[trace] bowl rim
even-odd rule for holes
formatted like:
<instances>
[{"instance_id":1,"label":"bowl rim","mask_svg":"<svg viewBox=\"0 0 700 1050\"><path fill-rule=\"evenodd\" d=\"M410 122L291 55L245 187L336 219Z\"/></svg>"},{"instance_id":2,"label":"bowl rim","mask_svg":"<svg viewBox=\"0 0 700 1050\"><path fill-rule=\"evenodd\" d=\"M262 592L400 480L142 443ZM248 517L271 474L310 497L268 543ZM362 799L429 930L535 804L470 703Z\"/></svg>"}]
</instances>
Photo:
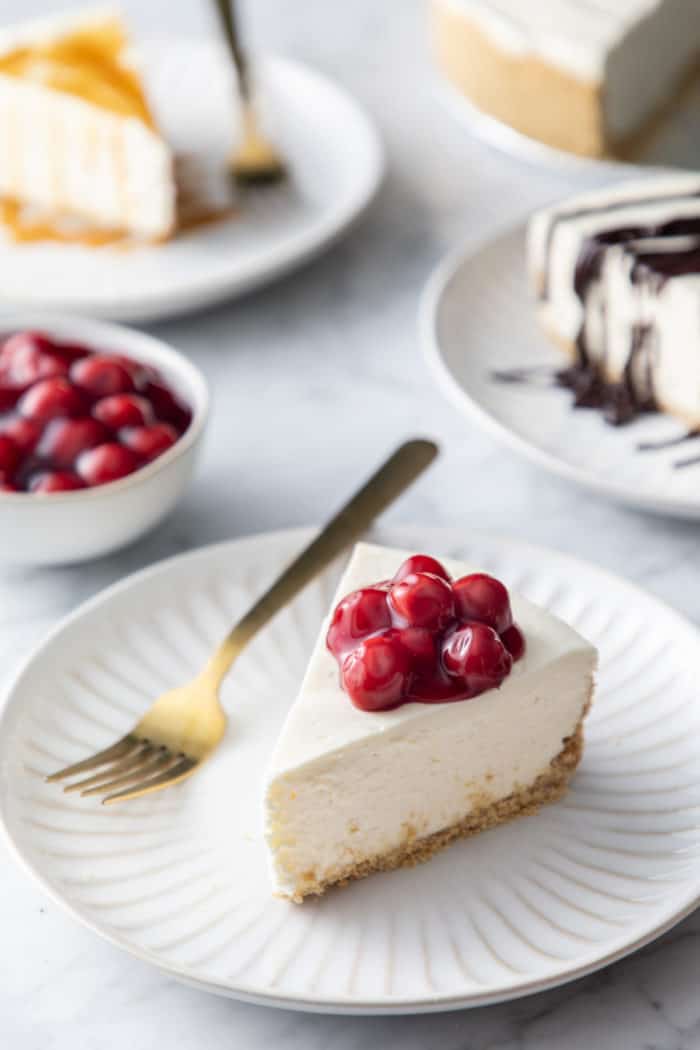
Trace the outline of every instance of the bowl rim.
<instances>
[{"instance_id":1,"label":"bowl rim","mask_svg":"<svg viewBox=\"0 0 700 1050\"><path fill-rule=\"evenodd\" d=\"M194 446L201 436L208 418L210 403L208 386L202 371L184 353L162 338L129 326L66 313L14 311L0 316L0 338L15 331L28 330L45 333L52 338L81 342L90 348L113 344L114 351L159 368L167 381L186 399L193 415L187 429L170 448L152 461L123 478L88 488L48 494L0 491L0 506L27 506L31 498L32 505L52 507L67 501L74 506L80 501L102 499L148 482L160 471L172 464Z\"/></svg>"}]
</instances>

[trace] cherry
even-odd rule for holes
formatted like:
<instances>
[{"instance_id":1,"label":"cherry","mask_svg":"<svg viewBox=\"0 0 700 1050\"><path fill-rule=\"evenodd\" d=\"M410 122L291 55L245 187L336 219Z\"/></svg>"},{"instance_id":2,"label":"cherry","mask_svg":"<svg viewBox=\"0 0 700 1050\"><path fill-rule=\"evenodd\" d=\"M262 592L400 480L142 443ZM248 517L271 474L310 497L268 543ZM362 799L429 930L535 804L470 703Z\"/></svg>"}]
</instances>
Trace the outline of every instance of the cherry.
<instances>
[{"instance_id":1,"label":"cherry","mask_svg":"<svg viewBox=\"0 0 700 1050\"><path fill-rule=\"evenodd\" d=\"M3 425L0 434L10 438L14 441L23 457L30 455L34 450L42 432L42 426L37 422L18 416Z\"/></svg>"},{"instance_id":2,"label":"cherry","mask_svg":"<svg viewBox=\"0 0 700 1050\"><path fill-rule=\"evenodd\" d=\"M436 649L436 637L434 633L426 628L410 627L399 630L399 640L406 650L413 665L418 669L424 669L435 666L437 660Z\"/></svg>"},{"instance_id":3,"label":"cherry","mask_svg":"<svg viewBox=\"0 0 700 1050\"><path fill-rule=\"evenodd\" d=\"M6 434L0 434L0 475L7 477L11 476L20 462L21 454L20 448L12 438Z\"/></svg>"},{"instance_id":4,"label":"cherry","mask_svg":"<svg viewBox=\"0 0 700 1050\"><path fill-rule=\"evenodd\" d=\"M524 654L526 646L524 635L518 626L513 623L501 636L501 640L515 662L521 659Z\"/></svg>"},{"instance_id":5,"label":"cherry","mask_svg":"<svg viewBox=\"0 0 700 1050\"><path fill-rule=\"evenodd\" d=\"M342 666L342 682L354 705L362 710L369 711L383 710L397 705L401 700L406 686L409 669L408 655L396 632L391 630L380 634L371 636L359 644L345 659Z\"/></svg>"},{"instance_id":6,"label":"cherry","mask_svg":"<svg viewBox=\"0 0 700 1050\"><path fill-rule=\"evenodd\" d=\"M442 651L443 665L448 674L463 681L473 695L498 686L509 673L512 665L512 658L496 631L484 623L476 621L464 625L448 633L443 642Z\"/></svg>"},{"instance_id":7,"label":"cherry","mask_svg":"<svg viewBox=\"0 0 700 1050\"><path fill-rule=\"evenodd\" d=\"M126 428L119 433L120 441L143 459L149 461L160 455L173 445L178 440L178 433L172 425L167 423L157 423L147 426Z\"/></svg>"},{"instance_id":8,"label":"cherry","mask_svg":"<svg viewBox=\"0 0 700 1050\"><path fill-rule=\"evenodd\" d=\"M328 630L326 642L328 649L336 655L344 653L353 647L357 641L391 626L391 619L386 592L377 588L367 588L350 593L338 604L335 610Z\"/></svg>"},{"instance_id":9,"label":"cherry","mask_svg":"<svg viewBox=\"0 0 700 1050\"><path fill-rule=\"evenodd\" d=\"M119 430L126 427L137 427L152 423L154 419L154 413L151 404L144 397L134 394L116 394L101 399L93 406L92 413L94 417L106 426L114 430Z\"/></svg>"},{"instance_id":10,"label":"cherry","mask_svg":"<svg viewBox=\"0 0 700 1050\"><path fill-rule=\"evenodd\" d=\"M45 422L60 416L75 416L81 414L84 410L84 403L82 397L66 378L58 376L39 381L28 390L19 403L19 410L22 415L37 422Z\"/></svg>"},{"instance_id":11,"label":"cherry","mask_svg":"<svg viewBox=\"0 0 700 1050\"><path fill-rule=\"evenodd\" d=\"M37 332L27 331L13 334L5 340L0 351L0 373L8 385L23 389L43 378L67 373L68 365L56 351L54 344L45 336Z\"/></svg>"},{"instance_id":12,"label":"cherry","mask_svg":"<svg viewBox=\"0 0 700 1050\"><path fill-rule=\"evenodd\" d=\"M397 614L410 626L437 629L444 626L454 616L454 598L450 584L439 576L425 572L413 572L392 585L390 592L390 603Z\"/></svg>"},{"instance_id":13,"label":"cherry","mask_svg":"<svg viewBox=\"0 0 700 1050\"><path fill-rule=\"evenodd\" d=\"M28 488L33 493L51 493L75 490L85 488L85 483L76 475L71 472L63 471L48 471L31 476Z\"/></svg>"},{"instance_id":14,"label":"cherry","mask_svg":"<svg viewBox=\"0 0 700 1050\"><path fill-rule=\"evenodd\" d=\"M508 591L500 581L489 575L482 573L476 573L461 578L453 584L457 617L463 620L477 620L490 626L499 634L507 630L513 623Z\"/></svg>"},{"instance_id":15,"label":"cherry","mask_svg":"<svg viewBox=\"0 0 700 1050\"><path fill-rule=\"evenodd\" d=\"M80 476L88 485L93 486L107 483L124 477L132 473L140 465L138 457L129 449L115 442L109 442L97 446L82 453L77 460L77 470Z\"/></svg>"},{"instance_id":16,"label":"cherry","mask_svg":"<svg viewBox=\"0 0 700 1050\"><path fill-rule=\"evenodd\" d=\"M449 582L451 578L440 562L430 556L422 555L415 555L406 559L393 578L394 583L399 582L409 575L416 573L428 573L439 577Z\"/></svg>"},{"instance_id":17,"label":"cherry","mask_svg":"<svg viewBox=\"0 0 700 1050\"><path fill-rule=\"evenodd\" d=\"M10 482L5 480L0 477L0 492L17 492L21 490L18 487Z\"/></svg>"},{"instance_id":18,"label":"cherry","mask_svg":"<svg viewBox=\"0 0 700 1050\"><path fill-rule=\"evenodd\" d=\"M58 419L50 422L38 447L38 454L58 467L67 468L73 465L81 453L109 441L110 433L102 423L89 417L83 417L78 419Z\"/></svg>"},{"instance_id":19,"label":"cherry","mask_svg":"<svg viewBox=\"0 0 700 1050\"><path fill-rule=\"evenodd\" d=\"M100 398L121 393L132 392L136 387L130 374L121 362L110 355L93 354L76 361L70 367L70 378L75 385L81 388L94 398Z\"/></svg>"}]
</instances>

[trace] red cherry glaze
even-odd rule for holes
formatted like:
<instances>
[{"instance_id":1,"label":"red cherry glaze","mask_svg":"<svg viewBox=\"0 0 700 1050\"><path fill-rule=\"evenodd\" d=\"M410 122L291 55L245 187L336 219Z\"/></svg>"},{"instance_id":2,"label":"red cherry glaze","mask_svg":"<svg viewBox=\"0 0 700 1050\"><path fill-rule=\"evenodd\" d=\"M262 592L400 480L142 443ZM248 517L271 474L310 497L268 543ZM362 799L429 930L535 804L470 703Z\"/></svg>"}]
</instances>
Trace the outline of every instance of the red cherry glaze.
<instances>
[{"instance_id":1,"label":"red cherry glaze","mask_svg":"<svg viewBox=\"0 0 700 1050\"><path fill-rule=\"evenodd\" d=\"M9 436L5 434L0 434L0 474L5 478L10 478L19 464L21 457L20 449L15 441Z\"/></svg>"},{"instance_id":2,"label":"red cherry glaze","mask_svg":"<svg viewBox=\"0 0 700 1050\"><path fill-rule=\"evenodd\" d=\"M493 628L496 632L501 633L508 629L513 622L508 591L500 581L489 575L481 573L475 573L457 580L453 585L457 615L462 620L478 620Z\"/></svg>"},{"instance_id":3,"label":"red cherry glaze","mask_svg":"<svg viewBox=\"0 0 700 1050\"><path fill-rule=\"evenodd\" d=\"M488 689L499 686L510 671L513 660L496 631L483 623L476 621L464 625L456 629L444 639L442 650L442 659L445 669L450 676L459 679L473 696Z\"/></svg>"},{"instance_id":4,"label":"red cherry glaze","mask_svg":"<svg viewBox=\"0 0 700 1050\"><path fill-rule=\"evenodd\" d=\"M0 434L10 438L14 441L20 451L21 457L26 457L33 452L42 433L42 425L32 420L17 416L3 424L0 430Z\"/></svg>"},{"instance_id":5,"label":"red cherry glaze","mask_svg":"<svg viewBox=\"0 0 700 1050\"><path fill-rule=\"evenodd\" d=\"M155 418L153 408L149 401L140 395L132 394L116 394L101 399L93 405L92 414L97 420L114 430L119 430L129 427L137 427L151 424Z\"/></svg>"},{"instance_id":6,"label":"red cherry glaze","mask_svg":"<svg viewBox=\"0 0 700 1050\"><path fill-rule=\"evenodd\" d=\"M185 430L191 421L191 412L175 395L172 391L160 382L151 381L147 383L142 392L152 404L156 415L159 419L171 423L181 432Z\"/></svg>"},{"instance_id":7,"label":"red cherry glaze","mask_svg":"<svg viewBox=\"0 0 700 1050\"><path fill-rule=\"evenodd\" d=\"M414 627L407 627L399 631L399 638L401 643L407 651L412 664L418 669L432 668L436 662L436 648L435 633L426 628Z\"/></svg>"},{"instance_id":8,"label":"red cherry glaze","mask_svg":"<svg viewBox=\"0 0 700 1050\"><path fill-rule=\"evenodd\" d=\"M440 562L430 556L418 554L408 558L401 566L395 575L392 582L397 583L404 579L405 577L414 573L429 573L450 582L450 576Z\"/></svg>"},{"instance_id":9,"label":"red cherry glaze","mask_svg":"<svg viewBox=\"0 0 700 1050\"><path fill-rule=\"evenodd\" d=\"M327 635L327 648L338 657L347 653L356 646L358 641L370 635L383 630L391 626L391 617L387 602L386 592L377 588L368 588L352 593L345 597L335 609Z\"/></svg>"},{"instance_id":10,"label":"red cherry glaze","mask_svg":"<svg viewBox=\"0 0 700 1050\"><path fill-rule=\"evenodd\" d=\"M82 345L57 342L40 332L18 332L0 341L0 479L3 491L57 492L104 483L125 476L162 454L180 438L191 422L192 413L165 384L156 369L120 354L98 353Z\"/></svg>"},{"instance_id":11,"label":"red cherry glaze","mask_svg":"<svg viewBox=\"0 0 700 1050\"><path fill-rule=\"evenodd\" d=\"M524 636L521 630L516 624L512 624L507 630L502 633L501 640L512 657L515 663L522 658L525 652L526 644Z\"/></svg>"},{"instance_id":12,"label":"red cherry glaze","mask_svg":"<svg viewBox=\"0 0 700 1050\"><path fill-rule=\"evenodd\" d=\"M416 572L408 575L391 586L389 601L394 611L404 620L406 625L436 630L446 625L454 614L454 598L450 583L438 576L425 572Z\"/></svg>"},{"instance_id":13,"label":"red cherry glaze","mask_svg":"<svg viewBox=\"0 0 700 1050\"><path fill-rule=\"evenodd\" d=\"M40 457L60 468L69 468L74 464L81 453L109 441L111 432L98 421L89 417L85 417L78 419L57 419L49 423L40 442L37 450Z\"/></svg>"},{"instance_id":14,"label":"red cherry glaze","mask_svg":"<svg viewBox=\"0 0 700 1050\"><path fill-rule=\"evenodd\" d=\"M173 425L166 423L156 423L148 426L126 428L119 432L119 438L123 445L129 448L144 460L149 461L160 455L177 442L178 434Z\"/></svg>"},{"instance_id":15,"label":"red cherry glaze","mask_svg":"<svg viewBox=\"0 0 700 1050\"><path fill-rule=\"evenodd\" d=\"M70 378L73 383L94 398L100 398L121 393L132 392L136 387L130 374L121 362L110 355L94 354L76 361L70 368Z\"/></svg>"},{"instance_id":16,"label":"red cherry glaze","mask_svg":"<svg viewBox=\"0 0 700 1050\"><path fill-rule=\"evenodd\" d=\"M82 414L85 409L85 403L81 395L65 377L52 377L38 382L26 392L19 403L19 410L22 416L39 423L45 423L52 419L62 417L72 417Z\"/></svg>"},{"instance_id":17,"label":"red cherry glaze","mask_svg":"<svg viewBox=\"0 0 700 1050\"><path fill-rule=\"evenodd\" d=\"M33 493L53 493L69 491L85 488L85 483L76 475L71 472L63 471L49 471L33 475L29 483L29 491Z\"/></svg>"},{"instance_id":18,"label":"red cherry glaze","mask_svg":"<svg viewBox=\"0 0 700 1050\"><path fill-rule=\"evenodd\" d=\"M131 450L116 442L109 442L83 452L79 457L76 464L78 475L90 486L96 486L120 479L132 473L140 464L138 457Z\"/></svg>"},{"instance_id":19,"label":"red cherry glaze","mask_svg":"<svg viewBox=\"0 0 700 1050\"><path fill-rule=\"evenodd\" d=\"M342 684L355 706L368 711L384 710L406 702L436 703L468 699L490 689L499 687L514 663L524 655L526 641L518 627L513 624L508 593L501 582L484 574L474 574L454 583L439 562L422 554L406 560L390 584L384 581L346 596L335 609L327 636L327 645L339 663ZM477 605L481 616L465 616L464 611ZM503 625L503 637L491 624ZM438 567L441 576L429 570Z\"/></svg>"},{"instance_id":20,"label":"red cherry glaze","mask_svg":"<svg viewBox=\"0 0 700 1050\"><path fill-rule=\"evenodd\" d=\"M357 646L345 659L342 666L342 678L344 686L355 706L366 711L382 710L398 705L403 697L409 669L409 658L398 636L398 632L389 631L371 636Z\"/></svg>"}]
</instances>

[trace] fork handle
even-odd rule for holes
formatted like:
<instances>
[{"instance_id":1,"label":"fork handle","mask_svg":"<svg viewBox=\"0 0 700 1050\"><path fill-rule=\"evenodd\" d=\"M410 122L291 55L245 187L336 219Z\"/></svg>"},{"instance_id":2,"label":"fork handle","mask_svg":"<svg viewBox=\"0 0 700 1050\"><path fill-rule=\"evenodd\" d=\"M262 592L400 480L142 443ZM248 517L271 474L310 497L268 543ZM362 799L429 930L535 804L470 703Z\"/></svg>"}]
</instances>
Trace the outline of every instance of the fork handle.
<instances>
[{"instance_id":1,"label":"fork handle","mask_svg":"<svg viewBox=\"0 0 700 1050\"><path fill-rule=\"evenodd\" d=\"M217 9L224 34L234 65L238 80L238 88L242 99L248 102L250 86L249 82L247 58L242 43L237 21L235 6L236 0L215 0L215 5Z\"/></svg>"},{"instance_id":2,"label":"fork handle","mask_svg":"<svg viewBox=\"0 0 700 1050\"><path fill-rule=\"evenodd\" d=\"M438 453L438 446L431 441L418 439L407 442L399 447L330 521L321 532L283 572L234 627L207 664L204 674L219 684L238 655L254 635L313 578L317 575L349 545L361 535L378 515L387 507L430 465Z\"/></svg>"}]
</instances>

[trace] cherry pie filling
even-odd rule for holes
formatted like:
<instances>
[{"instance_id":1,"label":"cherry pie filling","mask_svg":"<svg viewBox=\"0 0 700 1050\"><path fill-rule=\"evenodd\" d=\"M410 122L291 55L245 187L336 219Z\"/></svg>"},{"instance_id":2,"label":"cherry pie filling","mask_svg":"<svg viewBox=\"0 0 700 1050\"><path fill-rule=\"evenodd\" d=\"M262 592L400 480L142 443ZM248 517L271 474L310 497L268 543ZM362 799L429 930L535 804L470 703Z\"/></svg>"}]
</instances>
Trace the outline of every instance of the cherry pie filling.
<instances>
[{"instance_id":1,"label":"cherry pie filling","mask_svg":"<svg viewBox=\"0 0 700 1050\"><path fill-rule=\"evenodd\" d=\"M388 710L410 701L434 703L468 699L501 685L525 650L525 638L513 620L508 591L498 579L480 572L453 580L438 560L425 555L416 555L406 560L391 581L384 581L349 594L335 608L325 642L339 664L341 684L355 706L366 711Z\"/></svg>"},{"instance_id":2,"label":"cherry pie filling","mask_svg":"<svg viewBox=\"0 0 700 1050\"><path fill-rule=\"evenodd\" d=\"M157 370L123 355L91 350L81 345L58 342L41 333L22 330L0 342L0 491L44 493L62 492L101 485L129 475L167 451L186 431L193 417L190 410L167 385Z\"/></svg>"}]
</instances>

